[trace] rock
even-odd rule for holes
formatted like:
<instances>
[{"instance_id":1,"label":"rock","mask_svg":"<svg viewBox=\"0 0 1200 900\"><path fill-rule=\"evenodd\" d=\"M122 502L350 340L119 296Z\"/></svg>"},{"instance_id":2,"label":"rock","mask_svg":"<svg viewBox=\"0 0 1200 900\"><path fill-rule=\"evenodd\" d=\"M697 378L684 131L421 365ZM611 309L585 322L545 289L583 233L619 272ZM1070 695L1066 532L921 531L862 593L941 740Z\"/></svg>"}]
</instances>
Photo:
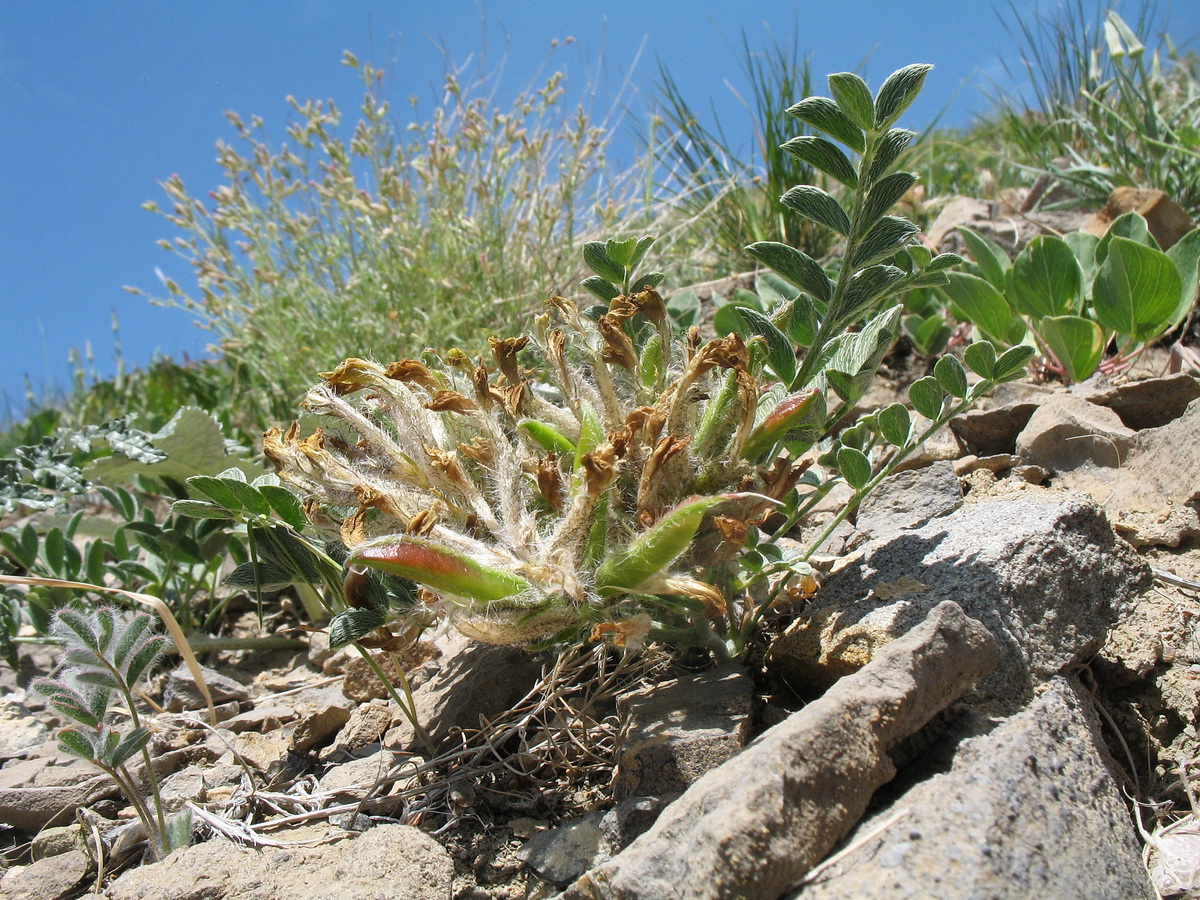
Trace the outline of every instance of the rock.
<instances>
[{"instance_id":1,"label":"rock","mask_svg":"<svg viewBox=\"0 0 1200 900\"><path fill-rule=\"evenodd\" d=\"M992 409L970 411L952 419L949 424L951 430L971 453L981 457L1015 453L1017 437L1023 430L1038 407L1038 403L1023 401Z\"/></svg>"},{"instance_id":2,"label":"rock","mask_svg":"<svg viewBox=\"0 0 1200 900\"><path fill-rule=\"evenodd\" d=\"M94 867L91 859L80 850L71 850L63 854L39 860L26 867L10 870L0 881L0 898L11 898L15 900L58 900L76 896L84 882L92 876Z\"/></svg>"},{"instance_id":3,"label":"rock","mask_svg":"<svg viewBox=\"0 0 1200 900\"><path fill-rule=\"evenodd\" d=\"M1151 881L1161 897L1193 897L1200 893L1200 822L1193 813L1153 832L1147 841Z\"/></svg>"},{"instance_id":4,"label":"rock","mask_svg":"<svg viewBox=\"0 0 1200 900\"><path fill-rule=\"evenodd\" d=\"M304 752L323 745L336 734L351 719L351 710L344 705L324 704L314 712L302 717L292 731L289 743L290 749L296 752Z\"/></svg>"},{"instance_id":5,"label":"rock","mask_svg":"<svg viewBox=\"0 0 1200 900\"><path fill-rule=\"evenodd\" d=\"M456 637L448 644L438 672L426 683L413 692L418 719L436 746L455 729L479 729L481 716L491 718L509 710L533 688L541 674L543 657L515 647L491 646ZM385 736L384 743L388 748L398 750L423 750L410 722L403 718Z\"/></svg>"},{"instance_id":6,"label":"rock","mask_svg":"<svg viewBox=\"0 0 1200 900\"><path fill-rule=\"evenodd\" d=\"M336 651L330 648L328 632L323 631L312 631L307 634L308 646L306 657L310 665L327 675L341 673L324 672L324 665Z\"/></svg>"},{"instance_id":7,"label":"rock","mask_svg":"<svg viewBox=\"0 0 1200 900\"><path fill-rule=\"evenodd\" d=\"M343 658L340 654L326 659L324 671L329 674L339 669L344 676L343 691L348 698L358 703L364 703L374 699L383 699L389 696L386 688L364 658L356 652ZM406 673L415 670L424 663L441 656L441 650L429 641L422 641L400 653L400 661ZM392 682L396 685L398 678L395 655L388 653L375 653L374 658Z\"/></svg>"},{"instance_id":8,"label":"rock","mask_svg":"<svg viewBox=\"0 0 1200 900\"><path fill-rule=\"evenodd\" d=\"M1136 431L1164 426L1182 416L1190 403L1200 397L1200 379L1185 372L1173 375L1131 382L1117 386L1111 386L1106 383L1097 384L1090 379L1081 385L1073 386L1072 391L1092 403L1107 407L1117 413L1124 425Z\"/></svg>"},{"instance_id":9,"label":"rock","mask_svg":"<svg viewBox=\"0 0 1200 900\"><path fill-rule=\"evenodd\" d=\"M976 471L985 470L995 475L1019 465L1019 458L1011 454L1002 453L983 457L968 455L953 462L953 470L955 475L961 477L966 476Z\"/></svg>"},{"instance_id":10,"label":"rock","mask_svg":"<svg viewBox=\"0 0 1200 900\"><path fill-rule=\"evenodd\" d=\"M387 702L373 701L355 708L347 721L329 746L321 754L322 758L327 760L338 754L355 751L379 741L391 725L396 712Z\"/></svg>"},{"instance_id":11,"label":"rock","mask_svg":"<svg viewBox=\"0 0 1200 900\"><path fill-rule=\"evenodd\" d=\"M612 795L617 802L629 797L681 792L701 776L737 753L744 746L751 720L754 682L739 664L729 664L692 677L653 685L618 697L617 710L623 724L617 750Z\"/></svg>"},{"instance_id":12,"label":"rock","mask_svg":"<svg viewBox=\"0 0 1200 900\"><path fill-rule=\"evenodd\" d=\"M798 690L817 691L861 667L887 642L907 632L937 604L950 598L960 603L968 615L984 623L997 640L1003 660L995 672L975 688L979 699L994 702L1006 714L1019 707L1038 684L1096 651L1123 610L1153 582L1148 566L1115 536L1100 508L1078 500L1059 502L1023 496L1018 499L970 505L895 538L868 544L857 558L829 577L807 611L774 642L766 658L771 675Z\"/></svg>"},{"instance_id":13,"label":"rock","mask_svg":"<svg viewBox=\"0 0 1200 900\"><path fill-rule=\"evenodd\" d=\"M109 887L109 900L317 900L365 900L401 897L410 900L450 900L452 889L453 864L447 852L430 837L413 827L402 825L381 825L352 840L324 846L247 849L220 838L179 850L162 861L126 872Z\"/></svg>"},{"instance_id":14,"label":"rock","mask_svg":"<svg viewBox=\"0 0 1200 900\"><path fill-rule=\"evenodd\" d=\"M1121 467L1133 445L1136 433L1125 425L1114 411L1070 394L1054 394L1035 411L1016 440L1016 453L1028 464L1039 465L1056 472L1070 471L1087 465L1095 467Z\"/></svg>"},{"instance_id":15,"label":"rock","mask_svg":"<svg viewBox=\"0 0 1200 900\"><path fill-rule=\"evenodd\" d=\"M940 252L954 252L969 256L961 236L955 229L960 225L965 225L989 238L1013 256L1034 238L1043 233L1065 233L1077 230L1090 219L1090 213L1085 210L1039 210L1035 216L1017 216L997 205L973 198L957 197L948 202L927 231L929 243Z\"/></svg>"},{"instance_id":16,"label":"rock","mask_svg":"<svg viewBox=\"0 0 1200 900\"><path fill-rule=\"evenodd\" d=\"M221 757L219 761L223 764L232 764L239 760L263 772L267 772L272 766L284 759L288 753L288 739L277 732L265 735L255 732L245 732L236 736L232 750Z\"/></svg>"},{"instance_id":17,"label":"rock","mask_svg":"<svg viewBox=\"0 0 1200 900\"><path fill-rule=\"evenodd\" d=\"M240 782L245 772L241 766L234 764L201 765L192 764L173 774L163 781L160 789L163 802L166 808L173 811L182 807L186 801L201 803L210 802L210 791L214 791L217 796L228 796Z\"/></svg>"},{"instance_id":18,"label":"rock","mask_svg":"<svg viewBox=\"0 0 1200 900\"><path fill-rule=\"evenodd\" d=\"M119 796L120 791L115 781L78 758L39 758L12 763L0 770L0 822L27 832L35 833L49 824L68 824L77 810L101 799Z\"/></svg>"},{"instance_id":19,"label":"rock","mask_svg":"<svg viewBox=\"0 0 1200 900\"><path fill-rule=\"evenodd\" d=\"M296 718L296 712L292 707L284 705L272 705L255 708L235 715L223 721L223 726L236 734L245 731L269 732L279 729L283 724Z\"/></svg>"},{"instance_id":20,"label":"rock","mask_svg":"<svg viewBox=\"0 0 1200 900\"><path fill-rule=\"evenodd\" d=\"M979 199L967 197L954 197L947 202L927 230L927 239L930 245L941 250L943 244L947 244L949 238L956 236L955 229L962 224L975 229L979 223L991 222L992 214L991 204Z\"/></svg>"},{"instance_id":21,"label":"rock","mask_svg":"<svg viewBox=\"0 0 1200 900\"><path fill-rule=\"evenodd\" d=\"M950 513L962 506L963 495L953 464L947 461L938 461L924 468L895 473L879 484L860 505L856 521L857 529L872 538L890 537L903 530L919 527L934 518Z\"/></svg>"},{"instance_id":22,"label":"rock","mask_svg":"<svg viewBox=\"0 0 1200 900\"><path fill-rule=\"evenodd\" d=\"M517 852L517 857L541 879L562 886L569 884L589 869L609 858L611 851L600 825L604 812L598 811L551 829L535 833Z\"/></svg>"},{"instance_id":23,"label":"rock","mask_svg":"<svg viewBox=\"0 0 1200 900\"><path fill-rule=\"evenodd\" d=\"M887 751L928 722L996 663L995 643L982 625L967 618L955 603L943 603L909 633L885 647L868 666L771 729L734 758L702 777L663 812L654 825L621 853L583 875L564 892L564 900L685 897L695 900L730 898L773 900L822 858L862 815L874 791L896 773Z\"/></svg>"},{"instance_id":24,"label":"rock","mask_svg":"<svg viewBox=\"0 0 1200 900\"><path fill-rule=\"evenodd\" d=\"M650 828L664 809L678 797L675 793L643 797L631 797L619 802L604 814L600 826L609 845L613 852L621 850Z\"/></svg>"},{"instance_id":25,"label":"rock","mask_svg":"<svg viewBox=\"0 0 1200 900\"><path fill-rule=\"evenodd\" d=\"M379 796L387 794L391 789L390 785L381 791L377 790L382 779L387 776L397 761L396 754L386 750L379 750L369 755L332 766L319 781L319 788L322 792L333 796L336 802L353 802L360 801L368 796Z\"/></svg>"},{"instance_id":26,"label":"rock","mask_svg":"<svg viewBox=\"0 0 1200 900\"><path fill-rule=\"evenodd\" d=\"M79 822L70 825L50 827L41 830L32 840L30 853L33 861L62 855L72 850L79 850L87 853L90 835Z\"/></svg>"},{"instance_id":27,"label":"rock","mask_svg":"<svg viewBox=\"0 0 1200 900\"><path fill-rule=\"evenodd\" d=\"M1114 189L1105 205L1080 229L1098 236L1103 236L1118 217L1129 212L1135 212L1145 218L1150 232L1163 250L1169 249L1194 227L1189 214L1163 190L1122 186Z\"/></svg>"},{"instance_id":28,"label":"rock","mask_svg":"<svg viewBox=\"0 0 1200 900\"><path fill-rule=\"evenodd\" d=\"M1161 427L1144 429L1137 434L1121 469L1085 468L1057 478L1058 486L1088 493L1100 500L1114 516L1114 525L1125 538L1135 545L1158 543L1174 546L1191 537L1200 537L1200 519L1197 515L1196 501L1200 499L1200 469L1195 452L1180 452L1186 448L1200 448L1200 400L1193 400L1179 418Z\"/></svg>"},{"instance_id":29,"label":"rock","mask_svg":"<svg viewBox=\"0 0 1200 900\"><path fill-rule=\"evenodd\" d=\"M787 900L821 900L852 897L858 900L924 900L1088 897L1092 900L1154 900L1155 894L1146 875L1130 813L1105 762L1106 753L1096 717L1077 684L1059 677L1027 709L1004 721L988 734L961 742L948 772L923 780L858 827L846 842L892 822L792 895Z\"/></svg>"},{"instance_id":30,"label":"rock","mask_svg":"<svg viewBox=\"0 0 1200 900\"><path fill-rule=\"evenodd\" d=\"M52 737L52 732L42 721L25 707L22 702L24 691L19 694L0 697L0 760L20 756L26 751L43 743Z\"/></svg>"},{"instance_id":31,"label":"rock","mask_svg":"<svg viewBox=\"0 0 1200 900\"><path fill-rule=\"evenodd\" d=\"M171 712L202 709L206 708L206 699L196 683L189 668L182 662L169 673L163 693L163 705ZM244 685L229 677L201 665L200 670L215 705L231 701L241 702L250 700L250 692Z\"/></svg>"}]
</instances>

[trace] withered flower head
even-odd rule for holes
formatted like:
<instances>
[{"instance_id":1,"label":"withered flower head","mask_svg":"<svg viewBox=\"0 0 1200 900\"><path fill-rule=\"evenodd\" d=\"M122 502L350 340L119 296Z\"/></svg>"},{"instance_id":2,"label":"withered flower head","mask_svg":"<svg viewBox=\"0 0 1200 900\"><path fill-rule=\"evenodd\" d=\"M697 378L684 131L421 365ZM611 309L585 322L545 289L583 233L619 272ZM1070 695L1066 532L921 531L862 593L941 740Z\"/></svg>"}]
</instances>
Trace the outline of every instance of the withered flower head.
<instances>
[{"instance_id":1,"label":"withered flower head","mask_svg":"<svg viewBox=\"0 0 1200 900\"><path fill-rule=\"evenodd\" d=\"M634 369L638 362L637 356L631 339L621 326L619 319L609 314L605 314L598 320L598 326L605 344L601 355L604 360L630 370Z\"/></svg>"},{"instance_id":2,"label":"withered flower head","mask_svg":"<svg viewBox=\"0 0 1200 900\"><path fill-rule=\"evenodd\" d=\"M584 455L580 462L583 471L587 493L592 496L598 496L613 483L616 475L615 453L612 445L606 442L600 445L593 451Z\"/></svg>"},{"instance_id":3,"label":"withered flower head","mask_svg":"<svg viewBox=\"0 0 1200 900\"><path fill-rule=\"evenodd\" d=\"M527 337L498 339L490 336L487 341L500 370L511 386L521 382L517 358L518 352L525 348L529 342Z\"/></svg>"},{"instance_id":4,"label":"withered flower head","mask_svg":"<svg viewBox=\"0 0 1200 900\"><path fill-rule=\"evenodd\" d=\"M558 461L557 454L552 453L538 460L536 478L539 492L543 498L554 510L559 511L563 508L564 488L564 483Z\"/></svg>"},{"instance_id":5,"label":"withered flower head","mask_svg":"<svg viewBox=\"0 0 1200 900\"><path fill-rule=\"evenodd\" d=\"M368 387L378 386L385 375L385 369L376 363L357 358L349 358L338 364L333 371L317 373L319 377L340 397Z\"/></svg>"},{"instance_id":6,"label":"withered flower head","mask_svg":"<svg viewBox=\"0 0 1200 900\"><path fill-rule=\"evenodd\" d=\"M423 362L409 357L389 364L383 372L387 378L405 383L414 383L426 388L436 390L442 386Z\"/></svg>"},{"instance_id":7,"label":"withered flower head","mask_svg":"<svg viewBox=\"0 0 1200 900\"><path fill-rule=\"evenodd\" d=\"M425 408L435 412L445 412L468 413L477 409L476 404L466 396L453 390L442 389L434 392L430 400L424 404Z\"/></svg>"}]
</instances>

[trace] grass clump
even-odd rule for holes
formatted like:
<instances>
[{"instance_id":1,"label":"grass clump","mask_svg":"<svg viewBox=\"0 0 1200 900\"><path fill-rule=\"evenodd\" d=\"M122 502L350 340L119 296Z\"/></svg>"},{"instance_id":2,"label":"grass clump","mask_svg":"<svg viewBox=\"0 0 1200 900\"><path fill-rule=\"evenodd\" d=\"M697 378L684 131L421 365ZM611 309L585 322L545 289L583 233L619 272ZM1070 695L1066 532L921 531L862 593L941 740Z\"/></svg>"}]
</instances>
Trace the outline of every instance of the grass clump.
<instances>
[{"instance_id":1,"label":"grass clump","mask_svg":"<svg viewBox=\"0 0 1200 900\"><path fill-rule=\"evenodd\" d=\"M233 381L235 405L251 408L260 423L280 418L304 390L312 362L326 364L367 347L446 346L483 339L497 318L521 321L532 309L530 286L566 285L575 275L575 243L581 232L603 223L623 209L619 188L610 181L606 154L612 130L592 119L585 104L568 101L564 77L557 72L500 109L484 82L465 83L455 70L445 76L439 101L425 117L402 130L384 93L384 72L347 54L344 60L365 85L359 117L347 137L343 113L331 103L290 101L297 120L287 128L288 142L274 148L266 139L262 121L228 114L243 148L220 142L217 156L226 181L204 201L190 194L177 176L163 183L170 205L160 211L182 234L163 246L187 260L197 280L195 295L169 279L161 302L187 309L213 334Z\"/></svg>"}]
</instances>

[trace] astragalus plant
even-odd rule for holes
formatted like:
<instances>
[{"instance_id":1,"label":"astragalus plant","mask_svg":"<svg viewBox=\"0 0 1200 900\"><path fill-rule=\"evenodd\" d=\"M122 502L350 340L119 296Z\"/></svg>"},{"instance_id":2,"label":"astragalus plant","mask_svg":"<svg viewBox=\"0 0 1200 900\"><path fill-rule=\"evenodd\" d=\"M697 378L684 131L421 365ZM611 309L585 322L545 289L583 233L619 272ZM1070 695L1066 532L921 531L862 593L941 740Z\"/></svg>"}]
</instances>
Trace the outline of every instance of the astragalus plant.
<instances>
[{"instance_id":1,"label":"astragalus plant","mask_svg":"<svg viewBox=\"0 0 1200 900\"><path fill-rule=\"evenodd\" d=\"M782 198L794 212L837 233L846 249L836 278L808 255L782 244L753 244L748 251L778 272L760 279L761 292L776 299L768 314L740 309L740 331L705 340L696 328L674 334L657 273L635 275L652 239L589 242L583 256L595 275L583 284L602 304L586 308L556 295L528 337L491 339L489 360L454 351L386 363L354 358L323 374L301 405L326 423L305 437L299 425L268 431L263 448L285 482L298 492L312 521L332 531L348 550L349 584L369 566L422 584L417 606L403 616L406 629L443 615L470 638L504 644L604 638L627 648L649 639L702 646L721 658L740 653L765 608L810 589L808 558L815 546L788 557L775 544L834 484L845 481L854 493L835 524L932 431L994 384L1022 374L1027 347L998 358L990 344L975 345L966 360L981 378L972 386L961 362L949 356L913 388L912 403L930 422L921 426L897 403L830 438L835 425L865 392L898 328L897 296L909 288L942 282L955 257L936 257L913 243L917 227L887 213L914 180L893 167L914 134L891 126L918 91L929 67L913 65L892 75L874 99L857 75L830 76L835 99L808 98L789 112L845 144L856 160L818 136L789 140L787 149L848 187L844 202L815 187L796 186Z\"/></svg>"}]
</instances>

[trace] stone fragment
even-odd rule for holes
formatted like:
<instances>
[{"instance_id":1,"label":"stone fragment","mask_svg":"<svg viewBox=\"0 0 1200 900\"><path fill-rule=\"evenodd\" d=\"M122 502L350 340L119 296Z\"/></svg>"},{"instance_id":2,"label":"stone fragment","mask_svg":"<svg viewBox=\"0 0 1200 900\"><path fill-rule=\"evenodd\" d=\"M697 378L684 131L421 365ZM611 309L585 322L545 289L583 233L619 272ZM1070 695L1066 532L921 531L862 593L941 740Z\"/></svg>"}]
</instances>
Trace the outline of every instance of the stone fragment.
<instances>
[{"instance_id":1,"label":"stone fragment","mask_svg":"<svg viewBox=\"0 0 1200 900\"><path fill-rule=\"evenodd\" d=\"M396 754L386 750L379 750L364 757L333 765L319 781L319 789L323 792L332 795L336 802L360 801L369 795L378 796L388 793L390 786L378 791L380 781L388 775L397 760Z\"/></svg>"},{"instance_id":2,"label":"stone fragment","mask_svg":"<svg viewBox=\"0 0 1200 900\"><path fill-rule=\"evenodd\" d=\"M313 847L269 847L259 850L242 847L220 838L179 850L162 861L126 872L107 889L110 900L297 900L301 898L340 900L393 897L409 900L449 900L452 894L453 864L447 852L437 842L414 827L402 825L380 825L353 840ZM273 836L287 840L286 832Z\"/></svg>"},{"instance_id":3,"label":"stone fragment","mask_svg":"<svg viewBox=\"0 0 1200 900\"><path fill-rule=\"evenodd\" d=\"M1106 203L1085 225L1082 230L1097 236L1103 236L1118 217L1129 212L1136 212L1146 219L1148 229L1163 250L1169 249L1193 228L1194 224L1187 212L1164 191L1157 189L1138 188L1130 186L1122 186L1114 189Z\"/></svg>"},{"instance_id":4,"label":"stone fragment","mask_svg":"<svg viewBox=\"0 0 1200 900\"><path fill-rule=\"evenodd\" d=\"M1094 383L1091 379L1072 388L1073 392L1092 403L1112 409L1126 426L1137 431L1165 426L1183 415L1190 403L1200 397L1200 378L1183 372L1172 375L1130 382L1116 386Z\"/></svg>"},{"instance_id":5,"label":"stone fragment","mask_svg":"<svg viewBox=\"0 0 1200 900\"><path fill-rule=\"evenodd\" d=\"M448 643L436 674L413 692L418 720L427 731L436 746L455 729L476 729L480 727L481 717L492 718L510 709L530 691L540 676L544 657L516 647L491 646L456 637ZM391 749L423 751L411 723L404 717L384 737L384 745Z\"/></svg>"},{"instance_id":6,"label":"stone fragment","mask_svg":"<svg viewBox=\"0 0 1200 900\"><path fill-rule=\"evenodd\" d=\"M673 793L655 796L639 797L631 797L618 802L606 812L601 820L600 825L606 839L613 852L621 850L650 828L664 809L679 796Z\"/></svg>"},{"instance_id":7,"label":"stone fragment","mask_svg":"<svg viewBox=\"0 0 1200 900\"><path fill-rule=\"evenodd\" d=\"M386 701L373 701L357 707L353 710L348 720L331 743L321 754L323 759L329 759L338 754L355 751L378 741L391 725L397 712Z\"/></svg>"},{"instance_id":8,"label":"stone fragment","mask_svg":"<svg viewBox=\"0 0 1200 900\"><path fill-rule=\"evenodd\" d=\"M163 705L171 712L202 709L206 708L206 700L186 664L181 663L168 674L163 694ZM200 666L201 673L211 695L214 704L221 704L230 701L244 702L250 699L250 693L244 685L229 677L209 668Z\"/></svg>"},{"instance_id":9,"label":"stone fragment","mask_svg":"<svg viewBox=\"0 0 1200 900\"><path fill-rule=\"evenodd\" d=\"M562 886L569 884L589 869L611 857L610 849L600 825L605 812L597 811L557 827L535 833L517 852L517 857L541 879Z\"/></svg>"},{"instance_id":10,"label":"stone fragment","mask_svg":"<svg viewBox=\"0 0 1200 900\"><path fill-rule=\"evenodd\" d=\"M328 675L339 671L344 675L343 690L347 698L359 703L364 703L374 699L383 699L389 696L387 688L362 656L356 652L343 656L341 650L326 661L323 671ZM437 659L441 654L441 649L429 641L421 641L400 653L400 662L406 673L412 672L430 660ZM388 653L375 653L374 659L395 686L398 682L397 664L395 655Z\"/></svg>"},{"instance_id":11,"label":"stone fragment","mask_svg":"<svg viewBox=\"0 0 1200 900\"><path fill-rule=\"evenodd\" d=\"M866 663L887 642L908 631L942 600L956 599L971 617L984 623L997 640L1004 663L978 685L975 692L1010 713L1040 683L1097 650L1112 624L1153 581L1148 566L1126 545L1117 539L1099 507L1076 499L1063 502L1024 496L1016 499L970 505L895 538L868 544L858 557L828 577L809 609L774 642L766 658L770 673L799 692L817 692Z\"/></svg>"},{"instance_id":12,"label":"stone fragment","mask_svg":"<svg viewBox=\"0 0 1200 900\"><path fill-rule=\"evenodd\" d=\"M210 765L192 764L169 776L161 785L161 796L165 807L172 811L181 808L188 801L199 803L210 802L210 791L216 791L220 795L227 795L240 783L245 771L241 766L234 764L222 764Z\"/></svg>"},{"instance_id":13,"label":"stone fragment","mask_svg":"<svg viewBox=\"0 0 1200 900\"><path fill-rule=\"evenodd\" d=\"M292 707L283 705L274 705L258 707L235 715L223 721L223 726L233 732L238 733L251 730L263 732L274 731L281 727L283 723L293 720L296 716L296 712Z\"/></svg>"},{"instance_id":14,"label":"stone fragment","mask_svg":"<svg viewBox=\"0 0 1200 900\"><path fill-rule=\"evenodd\" d=\"M1017 438L1016 453L1028 464L1039 465L1056 472L1071 471L1087 465L1094 467L1121 467L1133 445L1137 433L1124 425L1118 415L1111 410L1070 394L1054 394L1037 409Z\"/></svg>"},{"instance_id":15,"label":"stone fragment","mask_svg":"<svg viewBox=\"0 0 1200 900\"><path fill-rule=\"evenodd\" d=\"M962 224L974 228L981 222L989 222L992 217L991 204L979 199L967 197L953 197L943 207L927 231L927 239L932 246L941 250L944 244L949 246L946 240L956 235L955 229Z\"/></svg>"},{"instance_id":16,"label":"stone fragment","mask_svg":"<svg viewBox=\"0 0 1200 900\"><path fill-rule=\"evenodd\" d=\"M1038 403L1023 401L986 410L971 410L952 419L949 424L951 430L971 453L982 457L1015 453L1016 440L1038 407Z\"/></svg>"},{"instance_id":17,"label":"stone fragment","mask_svg":"<svg viewBox=\"0 0 1200 900\"><path fill-rule=\"evenodd\" d=\"M32 839L30 853L33 860L37 860L61 855L71 850L88 851L89 835L81 823L76 822L69 825L44 828Z\"/></svg>"},{"instance_id":18,"label":"stone fragment","mask_svg":"<svg viewBox=\"0 0 1200 900\"><path fill-rule=\"evenodd\" d=\"M943 516L962 506L963 495L953 464L943 460L920 469L895 473L883 481L864 499L857 513L856 528L871 538L889 537L901 531L918 527L939 516Z\"/></svg>"},{"instance_id":19,"label":"stone fragment","mask_svg":"<svg viewBox=\"0 0 1200 900\"><path fill-rule=\"evenodd\" d=\"M735 662L692 677L651 685L618 698L617 709L623 724L618 742L612 796L619 801L629 797L681 792L705 773L737 753L745 743L752 715L753 683L747 671Z\"/></svg>"},{"instance_id":20,"label":"stone fragment","mask_svg":"<svg viewBox=\"0 0 1200 900\"><path fill-rule=\"evenodd\" d=\"M282 760L288 753L287 738L277 732L265 735L255 732L245 732L236 736L232 751L222 756L220 762L228 765L239 759L264 773L275 764Z\"/></svg>"},{"instance_id":21,"label":"stone fragment","mask_svg":"<svg viewBox=\"0 0 1200 900\"><path fill-rule=\"evenodd\" d=\"M49 824L66 824L72 821L77 810L99 800L117 796L121 793L115 782L83 760L42 757L13 763L0 770L0 822L27 832L35 833Z\"/></svg>"},{"instance_id":22,"label":"stone fragment","mask_svg":"<svg viewBox=\"0 0 1200 900\"><path fill-rule=\"evenodd\" d=\"M91 859L80 850L71 850L60 855L35 861L31 865L8 871L0 882L0 898L10 898L14 900L62 900L77 896L83 883L93 875L94 867Z\"/></svg>"},{"instance_id":23,"label":"stone fragment","mask_svg":"<svg viewBox=\"0 0 1200 900\"><path fill-rule=\"evenodd\" d=\"M1114 525L1127 540L1136 545L1159 543L1175 546L1191 537L1200 536L1200 520L1196 508L1200 495L1200 466L1196 450L1200 445L1200 400L1193 400L1180 417L1158 428L1147 428L1137 434L1120 469L1085 468L1060 476L1056 481L1058 486L1086 492L1100 500L1114 517Z\"/></svg>"},{"instance_id":24,"label":"stone fragment","mask_svg":"<svg viewBox=\"0 0 1200 900\"><path fill-rule=\"evenodd\" d=\"M1019 464L1019 458L1011 454L1004 453L981 457L969 455L960 458L953 463L954 472L957 476L962 477L976 471L983 470L996 474L1013 468Z\"/></svg>"},{"instance_id":25,"label":"stone fragment","mask_svg":"<svg viewBox=\"0 0 1200 900\"><path fill-rule=\"evenodd\" d=\"M18 756L53 737L51 730L14 695L0 697L0 760Z\"/></svg>"},{"instance_id":26,"label":"stone fragment","mask_svg":"<svg viewBox=\"0 0 1200 900\"><path fill-rule=\"evenodd\" d=\"M1190 898L1200 894L1200 821L1192 813L1164 827L1155 829L1147 841L1148 859L1151 882L1163 898Z\"/></svg>"},{"instance_id":27,"label":"stone fragment","mask_svg":"<svg viewBox=\"0 0 1200 900\"><path fill-rule=\"evenodd\" d=\"M291 733L289 748L297 752L304 752L323 745L336 734L351 719L351 711L346 705L324 704L314 712L304 716L298 721Z\"/></svg>"},{"instance_id":28,"label":"stone fragment","mask_svg":"<svg viewBox=\"0 0 1200 900\"><path fill-rule=\"evenodd\" d=\"M1106 763L1106 750L1096 717L1078 684L1059 677L1028 708L999 724L991 733L961 742L948 772L925 779L861 824L846 842L855 849L787 898L791 900L830 900L850 897L863 900L941 900L974 897L995 900L1086 896L1092 900L1153 900L1156 896L1145 873L1130 813ZM854 847L856 835L868 836L881 827L880 832Z\"/></svg>"},{"instance_id":29,"label":"stone fragment","mask_svg":"<svg viewBox=\"0 0 1200 900\"><path fill-rule=\"evenodd\" d=\"M940 604L921 624L883 649L865 669L837 684L829 692L774 727L726 764L706 774L665 810L651 828L617 856L584 874L564 892L563 900L632 900L685 897L695 900L773 900L821 859L863 814L874 791L896 774L887 752L926 723L997 663L994 641L982 625L966 617L955 603Z\"/></svg>"}]
</instances>

